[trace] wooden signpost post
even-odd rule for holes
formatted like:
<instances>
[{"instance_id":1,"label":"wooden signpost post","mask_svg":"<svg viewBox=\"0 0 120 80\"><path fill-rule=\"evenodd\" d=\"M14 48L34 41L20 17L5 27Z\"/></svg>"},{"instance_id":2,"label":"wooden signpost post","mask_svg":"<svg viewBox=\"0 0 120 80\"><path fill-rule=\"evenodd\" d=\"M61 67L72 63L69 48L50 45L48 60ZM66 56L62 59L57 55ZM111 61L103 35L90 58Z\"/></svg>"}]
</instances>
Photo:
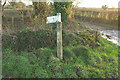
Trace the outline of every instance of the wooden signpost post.
<instances>
[{"instance_id":1,"label":"wooden signpost post","mask_svg":"<svg viewBox=\"0 0 120 80\"><path fill-rule=\"evenodd\" d=\"M55 16L47 17L47 23L46 21L47 24L52 23L57 23L57 57L61 59L63 59L63 55L62 44L62 26L61 17L61 13L57 13L57 16Z\"/></svg>"}]
</instances>

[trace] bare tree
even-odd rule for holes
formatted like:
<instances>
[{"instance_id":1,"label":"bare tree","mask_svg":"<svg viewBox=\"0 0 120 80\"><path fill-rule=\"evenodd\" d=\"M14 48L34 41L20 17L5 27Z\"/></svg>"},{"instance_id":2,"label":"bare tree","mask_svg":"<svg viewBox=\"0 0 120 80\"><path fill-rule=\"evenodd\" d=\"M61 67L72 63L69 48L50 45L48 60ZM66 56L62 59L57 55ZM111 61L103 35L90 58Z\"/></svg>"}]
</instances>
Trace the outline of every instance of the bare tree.
<instances>
[{"instance_id":1,"label":"bare tree","mask_svg":"<svg viewBox=\"0 0 120 80\"><path fill-rule=\"evenodd\" d=\"M102 9L106 10L107 8L108 10L108 6L106 5L102 5Z\"/></svg>"},{"instance_id":2,"label":"bare tree","mask_svg":"<svg viewBox=\"0 0 120 80\"><path fill-rule=\"evenodd\" d=\"M4 12L4 6L6 5L6 0L5 0L5 2L3 3L3 5L1 4L2 7L2 16L3 16L3 12ZM0 3L1 3L1 2Z\"/></svg>"},{"instance_id":3,"label":"bare tree","mask_svg":"<svg viewBox=\"0 0 120 80\"><path fill-rule=\"evenodd\" d=\"M72 6L74 7L78 7L78 5L82 3L83 0L73 0L73 3L76 3Z\"/></svg>"}]
</instances>

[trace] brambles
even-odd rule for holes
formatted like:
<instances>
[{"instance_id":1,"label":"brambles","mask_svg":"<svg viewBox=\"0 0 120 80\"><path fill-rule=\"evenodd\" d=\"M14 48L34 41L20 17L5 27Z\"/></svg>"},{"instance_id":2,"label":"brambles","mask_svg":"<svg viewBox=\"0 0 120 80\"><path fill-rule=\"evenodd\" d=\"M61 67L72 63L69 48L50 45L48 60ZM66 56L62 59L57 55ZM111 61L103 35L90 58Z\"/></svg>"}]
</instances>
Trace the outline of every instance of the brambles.
<instances>
[{"instance_id":1,"label":"brambles","mask_svg":"<svg viewBox=\"0 0 120 80\"><path fill-rule=\"evenodd\" d=\"M43 48L47 47L48 48L52 48L52 49L56 47L57 43L56 44L57 38L56 31L52 31L46 30L34 31L36 32L29 30L25 30L21 31L18 31L17 33L10 35L5 35L1 36L4 38L2 38L3 44L3 48L5 48L9 47L13 49L15 51L28 51L30 52L39 48ZM74 38L74 36L69 34L64 33L64 30L63 32L63 46L65 46L69 45L69 44Z\"/></svg>"},{"instance_id":2,"label":"brambles","mask_svg":"<svg viewBox=\"0 0 120 80\"><path fill-rule=\"evenodd\" d=\"M5 48L9 46L10 47L14 50L17 51L25 51L23 50L31 51L39 48L46 47L54 48L56 45L56 34L57 33L46 30L43 30L34 32L29 30L22 30L24 31L20 31L15 34L11 36L5 37L6 35L4 36L3 34L3 47ZM14 42L13 44L11 43ZM9 44L7 43L9 42ZM7 41L8 39L8 42Z\"/></svg>"},{"instance_id":3,"label":"brambles","mask_svg":"<svg viewBox=\"0 0 120 80\"><path fill-rule=\"evenodd\" d=\"M118 47L110 42L100 37L98 33L89 29L85 28L80 24L74 21L74 20L70 22L70 21L66 22L67 25L63 25L63 54L64 56L63 61L56 57L57 53L57 34L55 30L52 30L53 25L51 24L42 24L44 23L47 16L53 16L57 12L61 12L62 14L62 19L63 23L69 18L71 17L72 9L72 4L71 2L65 3L55 3L55 5L50 4L50 6L46 3L42 3L36 2L38 3L33 3L35 9L31 8L29 9L31 10L25 9L23 10L25 17L24 15L23 21L21 19L21 14L20 17L18 11L14 10L9 10L7 14L5 15L9 14L9 15L3 18L5 25L4 29L6 29L10 28L10 30L13 31L13 35L11 31L9 35L4 35L7 32L4 33L2 37L3 47L2 57L3 61L2 64L3 78L117 78L118 76L118 51ZM90 12L92 13L87 12L79 14L83 17L90 17L86 19L88 20L89 22L91 18L95 18L96 17L100 19L101 22L103 17L107 20L111 19L107 13L104 17L100 12ZM15 24L13 28L12 29L10 25L7 24L11 23L11 19ZM16 16L14 20L10 18L14 16ZM48 7L51 8L50 12L48 11ZM34 9L35 13L34 19L33 19ZM56 12L52 10L55 8ZM23 23L21 25L21 20ZM10 15L11 12L12 15ZM75 32L72 31L77 31Z\"/></svg>"},{"instance_id":4,"label":"brambles","mask_svg":"<svg viewBox=\"0 0 120 80\"><path fill-rule=\"evenodd\" d=\"M68 45L64 47L63 46L64 58L65 59L61 60L56 57L57 48L55 47L51 49L49 48L42 48L36 49L30 52L15 52L8 47L11 45L11 44L3 49L3 64L2 62L3 70L3 77L9 77L16 78L20 77L29 78L56 78L54 77L61 78L92 78L117 78L118 74L117 75L118 67L117 69L118 61L117 54L119 53L115 50L119 48L116 46L104 39L101 39L99 43L103 46L99 46L95 49L92 49L91 47L84 45L78 44L78 43L73 45L73 43ZM23 32L16 33L18 34L16 35L21 34L21 40L23 40L28 34L33 35L34 32L28 31L23 31ZM86 36L82 33L80 34L78 34L78 36L82 36L82 35ZM22 37L23 34L27 34L26 35L26 36L24 35L24 37ZM77 37L73 39L75 41ZM12 41L8 41L9 43ZM46 30L45 33L47 34ZM39 34L43 35L40 33L39 33ZM32 37L31 41L33 39ZM36 39L35 36L34 38ZM23 46L22 44L21 46ZM7 36L6 37L7 39Z\"/></svg>"},{"instance_id":5,"label":"brambles","mask_svg":"<svg viewBox=\"0 0 120 80\"><path fill-rule=\"evenodd\" d=\"M63 33L63 51L64 59L62 60L56 57L57 51L56 44L56 40L57 36L55 31L45 30L36 31L26 30L20 31L14 34L8 35L3 35L3 64L2 62L3 70L3 77L8 78L6 77L19 78L17 77L26 78L117 78L118 76L118 72L117 74L118 68L118 57L117 59L118 51L118 47L110 42L100 37L99 34L94 31L92 31L88 29L85 30L76 32L74 32L70 34L67 34L64 30Z\"/></svg>"},{"instance_id":6,"label":"brambles","mask_svg":"<svg viewBox=\"0 0 120 80\"><path fill-rule=\"evenodd\" d=\"M47 47L48 48L52 48L52 49L56 47L57 43L56 44L57 38L57 36L55 31L44 30L36 31L26 30L22 30L24 31L19 31L16 33L9 36L10 35L3 35L3 48L11 47L14 51L28 51L30 52L39 48L43 48ZM74 46L75 45L79 45L77 44L83 45L87 45L94 48L100 45L99 40L100 40L99 35L96 35L96 32L89 31L79 32L76 36L75 33L71 34L67 34L67 33L63 31L63 47L66 46L70 45L69 44ZM96 36L98 36L97 39L96 41Z\"/></svg>"}]
</instances>

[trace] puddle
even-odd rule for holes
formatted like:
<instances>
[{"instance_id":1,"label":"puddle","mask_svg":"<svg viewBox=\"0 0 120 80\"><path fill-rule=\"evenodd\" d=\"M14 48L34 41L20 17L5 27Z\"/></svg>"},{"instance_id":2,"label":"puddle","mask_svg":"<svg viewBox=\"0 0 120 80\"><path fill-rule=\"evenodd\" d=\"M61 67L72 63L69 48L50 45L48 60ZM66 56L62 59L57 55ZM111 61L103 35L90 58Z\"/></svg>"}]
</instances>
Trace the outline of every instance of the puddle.
<instances>
[{"instance_id":1,"label":"puddle","mask_svg":"<svg viewBox=\"0 0 120 80\"><path fill-rule=\"evenodd\" d=\"M114 43L119 46L120 46L120 31L114 30L102 30L104 31L100 31L101 36L109 41L113 42Z\"/></svg>"},{"instance_id":2,"label":"puddle","mask_svg":"<svg viewBox=\"0 0 120 80\"><path fill-rule=\"evenodd\" d=\"M83 25L90 28L90 29L100 32L101 36L109 41L111 41L111 42L116 44L116 45L120 46L120 31L116 30L111 29L113 28L104 27L96 25L91 24L89 23L81 22L80 21L81 25Z\"/></svg>"}]
</instances>

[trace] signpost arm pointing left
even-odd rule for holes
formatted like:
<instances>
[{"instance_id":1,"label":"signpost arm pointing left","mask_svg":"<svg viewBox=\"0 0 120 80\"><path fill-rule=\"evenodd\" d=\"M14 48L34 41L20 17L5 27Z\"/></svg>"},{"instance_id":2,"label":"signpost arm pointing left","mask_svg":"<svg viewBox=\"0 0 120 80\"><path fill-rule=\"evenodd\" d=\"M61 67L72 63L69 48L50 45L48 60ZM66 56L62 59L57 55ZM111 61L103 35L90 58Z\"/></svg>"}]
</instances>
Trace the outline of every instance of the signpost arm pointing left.
<instances>
[{"instance_id":1,"label":"signpost arm pointing left","mask_svg":"<svg viewBox=\"0 0 120 80\"><path fill-rule=\"evenodd\" d=\"M55 16L47 17L47 23L46 21L47 25L49 23L53 23L57 22L57 56L59 59L63 59L63 55L62 42L62 26L61 17L61 13L57 13L57 16Z\"/></svg>"}]
</instances>

